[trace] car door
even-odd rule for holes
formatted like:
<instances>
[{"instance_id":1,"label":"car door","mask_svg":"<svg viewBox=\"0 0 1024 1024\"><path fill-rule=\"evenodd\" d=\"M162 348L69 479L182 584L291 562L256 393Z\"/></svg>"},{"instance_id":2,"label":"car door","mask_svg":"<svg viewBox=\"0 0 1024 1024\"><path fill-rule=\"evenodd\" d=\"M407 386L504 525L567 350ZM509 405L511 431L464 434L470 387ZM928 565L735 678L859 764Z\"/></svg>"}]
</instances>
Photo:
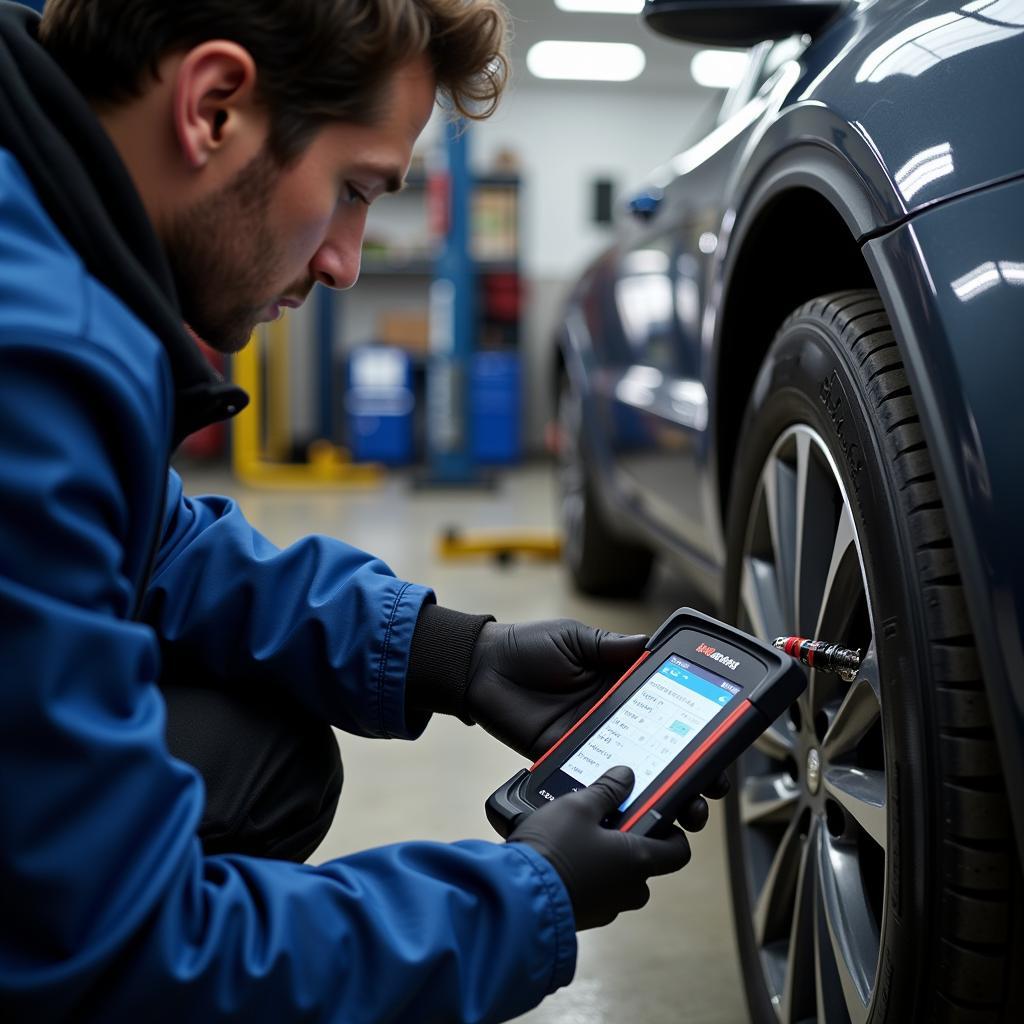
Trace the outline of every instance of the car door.
<instances>
[{"instance_id":1,"label":"car door","mask_svg":"<svg viewBox=\"0 0 1024 1024\"><path fill-rule=\"evenodd\" d=\"M771 44L753 49L745 80L727 97L713 129L679 154L633 197L626 212L606 312L622 342L608 353L612 363L603 367L599 396L611 445L615 485L648 524L675 544L710 555L714 534L710 527L714 513L706 486L709 451L709 395L701 331L715 252L727 202L724 192L731 168L765 105L755 96L770 68Z\"/></svg>"}]
</instances>

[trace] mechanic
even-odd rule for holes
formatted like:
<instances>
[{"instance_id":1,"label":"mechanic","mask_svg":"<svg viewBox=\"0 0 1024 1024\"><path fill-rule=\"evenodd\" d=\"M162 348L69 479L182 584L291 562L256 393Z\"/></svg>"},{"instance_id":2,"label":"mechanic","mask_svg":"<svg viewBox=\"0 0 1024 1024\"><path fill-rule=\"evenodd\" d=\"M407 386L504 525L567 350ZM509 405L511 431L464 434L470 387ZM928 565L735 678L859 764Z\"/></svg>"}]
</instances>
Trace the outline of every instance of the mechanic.
<instances>
[{"instance_id":1,"label":"mechanic","mask_svg":"<svg viewBox=\"0 0 1024 1024\"><path fill-rule=\"evenodd\" d=\"M225 353L242 348L255 325L302 301L316 282L343 289L356 282L367 205L399 187L436 98L473 117L492 111L505 84L505 10L490 0L49 0L43 20L22 6L0 4L0 895L0 1009L5 1020L148 1021L480 1021L513 1018L572 978L578 929L603 924L648 899L647 878L681 868L690 856L684 833L643 841L599 826L632 786L629 769L615 769L588 789L542 809L507 842L407 843L312 866L301 864L327 831L341 789L341 766L331 727L380 738L416 738L436 711L477 723L523 754L536 754L639 654L645 638L613 635L565 620L512 626L438 607L431 590L399 580L373 556L318 536L280 551L253 530L227 498L188 499L167 458L186 434L242 409L246 397L208 368L182 323ZM686 823L699 828L708 808L698 800Z\"/></svg>"}]
</instances>

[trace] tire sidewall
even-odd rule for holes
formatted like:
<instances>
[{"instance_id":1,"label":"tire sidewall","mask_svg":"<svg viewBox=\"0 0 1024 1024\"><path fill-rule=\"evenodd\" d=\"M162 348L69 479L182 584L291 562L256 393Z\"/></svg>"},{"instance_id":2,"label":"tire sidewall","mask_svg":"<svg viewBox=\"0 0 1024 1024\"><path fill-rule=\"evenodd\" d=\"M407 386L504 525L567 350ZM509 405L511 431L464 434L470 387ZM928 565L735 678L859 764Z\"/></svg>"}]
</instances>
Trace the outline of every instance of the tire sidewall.
<instances>
[{"instance_id":1,"label":"tire sidewall","mask_svg":"<svg viewBox=\"0 0 1024 1024\"><path fill-rule=\"evenodd\" d=\"M919 667L927 664L924 625L908 585L915 575L913 547L893 498L895 489L877 420L873 418L852 355L821 319L806 315L787 321L770 349L756 381L744 421L730 496L727 532L726 616L737 616L742 552L761 469L780 435L791 426L806 424L822 438L832 455L847 494L861 546L871 602L883 696L882 722L888 790L889 831L885 910L881 924L880 960L871 1021L914 1019L916 998L922 990L924 946L910 925L928 921L931 912L925 894L931 891L932 834L929 799L939 792L928 768L931 712ZM757 1024L776 1024L764 985L750 920L745 868L739 854L729 857L737 938L743 955L751 1014ZM734 786L726 808L730 843L739 837L739 786Z\"/></svg>"}]
</instances>

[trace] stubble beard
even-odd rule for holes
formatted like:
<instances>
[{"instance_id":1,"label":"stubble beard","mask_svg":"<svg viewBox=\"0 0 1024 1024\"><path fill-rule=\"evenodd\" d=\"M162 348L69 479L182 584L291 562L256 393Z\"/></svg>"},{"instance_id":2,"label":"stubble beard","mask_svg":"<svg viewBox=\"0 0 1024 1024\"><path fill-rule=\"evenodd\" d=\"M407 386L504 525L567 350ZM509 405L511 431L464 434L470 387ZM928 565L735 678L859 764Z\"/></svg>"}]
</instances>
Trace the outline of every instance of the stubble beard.
<instances>
[{"instance_id":1,"label":"stubble beard","mask_svg":"<svg viewBox=\"0 0 1024 1024\"><path fill-rule=\"evenodd\" d=\"M271 284L277 260L268 218L271 194L281 168L269 153L262 152L246 165L230 183L176 216L165 234L165 247L174 277L185 321L204 342L223 353L235 353L245 346L265 309L274 297Z\"/></svg>"}]
</instances>

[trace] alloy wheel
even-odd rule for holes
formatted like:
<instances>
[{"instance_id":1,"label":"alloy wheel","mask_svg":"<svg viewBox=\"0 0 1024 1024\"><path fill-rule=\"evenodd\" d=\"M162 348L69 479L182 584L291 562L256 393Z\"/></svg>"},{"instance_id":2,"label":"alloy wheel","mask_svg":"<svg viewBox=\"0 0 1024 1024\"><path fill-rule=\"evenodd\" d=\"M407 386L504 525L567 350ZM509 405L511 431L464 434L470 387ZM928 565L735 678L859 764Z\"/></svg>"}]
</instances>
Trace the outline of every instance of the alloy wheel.
<instances>
[{"instance_id":1,"label":"alloy wheel","mask_svg":"<svg viewBox=\"0 0 1024 1024\"><path fill-rule=\"evenodd\" d=\"M862 1024L868 1017L878 977L888 862L887 764L883 725L884 710L875 642L875 620L853 508L832 455L819 435L807 425L795 425L780 435L763 466L748 518L741 566L739 613L741 627L765 639L791 634L828 639L862 650L865 660L852 684L810 670L807 691L737 764L741 845L751 920L765 985L779 1021L789 1024L805 1021Z\"/></svg>"}]
</instances>

